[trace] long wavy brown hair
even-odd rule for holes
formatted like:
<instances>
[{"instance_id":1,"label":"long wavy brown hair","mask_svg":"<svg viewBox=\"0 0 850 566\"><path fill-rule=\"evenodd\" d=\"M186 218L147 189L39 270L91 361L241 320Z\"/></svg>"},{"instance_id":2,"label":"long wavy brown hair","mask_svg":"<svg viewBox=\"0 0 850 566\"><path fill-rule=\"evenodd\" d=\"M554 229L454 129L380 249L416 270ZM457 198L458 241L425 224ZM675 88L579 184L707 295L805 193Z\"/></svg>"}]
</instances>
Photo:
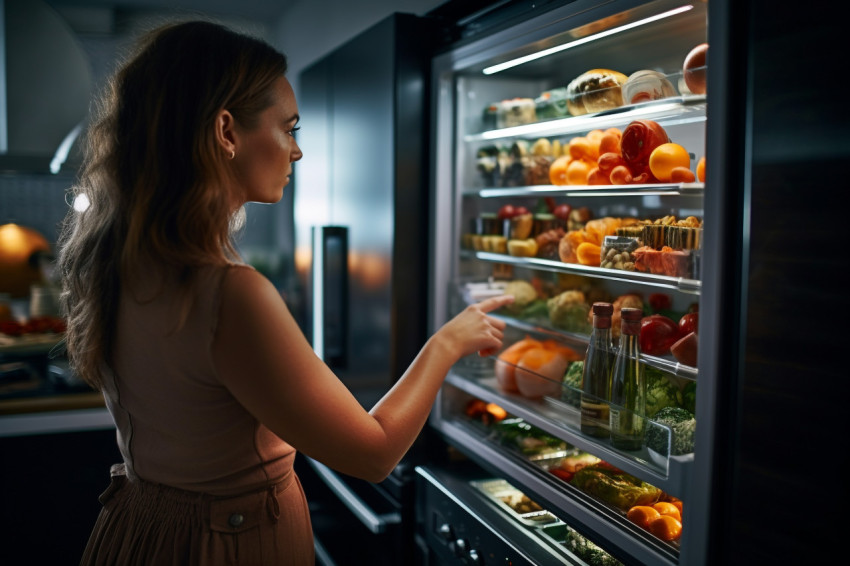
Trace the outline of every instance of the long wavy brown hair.
<instances>
[{"instance_id":1,"label":"long wavy brown hair","mask_svg":"<svg viewBox=\"0 0 850 566\"><path fill-rule=\"evenodd\" d=\"M97 102L85 141L85 155L78 181L70 190L72 199L84 194L90 204L84 211L69 210L59 240L58 266L63 286L61 300L67 319L66 345L69 362L79 376L97 390L103 383L102 368L110 365L120 293L131 272L143 262L152 263L179 282L186 303L191 300L191 287L198 268L205 265L219 265L240 259L233 238L235 222L245 211L234 207L242 202L242 189L234 180L228 158L215 137L215 119L220 110L227 109L244 129L255 128L259 113L271 105L272 86L287 71L286 57L261 40L235 32L213 22L195 21L169 24L143 35L136 49L113 76Z\"/></svg>"}]
</instances>

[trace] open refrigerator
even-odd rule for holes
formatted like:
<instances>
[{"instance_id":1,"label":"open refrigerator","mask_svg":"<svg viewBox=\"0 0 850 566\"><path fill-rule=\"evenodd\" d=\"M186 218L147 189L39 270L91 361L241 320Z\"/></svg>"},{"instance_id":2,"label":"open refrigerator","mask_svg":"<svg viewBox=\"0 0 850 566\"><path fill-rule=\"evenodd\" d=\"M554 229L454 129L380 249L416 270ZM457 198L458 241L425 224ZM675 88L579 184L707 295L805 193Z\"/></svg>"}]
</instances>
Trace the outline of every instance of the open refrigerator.
<instances>
[{"instance_id":1,"label":"open refrigerator","mask_svg":"<svg viewBox=\"0 0 850 566\"><path fill-rule=\"evenodd\" d=\"M461 480L434 467L418 468L424 487L420 512L421 533L441 560L461 563L700 564L706 559L715 387L715 337L711 327L718 298L716 281L724 272L715 246L725 222L703 173L710 127L708 96L685 72L685 61L694 49L709 42L709 3L664 0L599 2L576 0L460 44L433 59L434 122L429 325L434 330L466 306L488 296L510 293L518 297L514 305L493 314L506 321L505 348L534 341L560 349L566 363L523 365L520 357L466 357L451 370L436 402L429 425L482 472ZM642 426L652 433L637 450L616 449L609 440L581 432L581 375L574 379L588 344L591 305L598 300L626 306L635 296L645 315L661 315L677 324L689 312L699 312L696 351L673 356L669 347L640 355L654 409L645 411ZM687 170L674 179L610 177L592 177L601 166L600 154L612 152L610 133L622 140L630 124L648 121L660 126L670 141L687 151ZM679 507L678 532L636 521L631 508L662 502ZM667 405L686 410L700 426L686 430L652 415ZM521 535L503 535L501 544L488 544L496 513L517 525ZM435 487L460 507L442 508L426 494ZM478 527L466 526L457 509L477 507ZM506 502L521 500L536 504L520 513ZM706 73L707 64L689 61L687 70ZM501 496L481 486L498 485L512 493Z\"/></svg>"}]
</instances>

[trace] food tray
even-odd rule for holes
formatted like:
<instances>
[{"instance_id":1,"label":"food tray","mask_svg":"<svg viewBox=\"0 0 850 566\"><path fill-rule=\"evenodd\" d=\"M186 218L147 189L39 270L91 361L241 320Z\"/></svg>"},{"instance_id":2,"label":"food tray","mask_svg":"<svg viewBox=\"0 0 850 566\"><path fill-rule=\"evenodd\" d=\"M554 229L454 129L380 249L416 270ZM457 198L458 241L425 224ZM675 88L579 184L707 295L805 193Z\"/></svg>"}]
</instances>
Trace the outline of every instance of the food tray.
<instances>
[{"instance_id":1,"label":"food tray","mask_svg":"<svg viewBox=\"0 0 850 566\"><path fill-rule=\"evenodd\" d=\"M535 502L531 500L522 492L503 479L494 479L490 480L474 481L469 483L481 492L490 500L509 515L526 526L533 527L559 522L558 518Z\"/></svg>"}]
</instances>

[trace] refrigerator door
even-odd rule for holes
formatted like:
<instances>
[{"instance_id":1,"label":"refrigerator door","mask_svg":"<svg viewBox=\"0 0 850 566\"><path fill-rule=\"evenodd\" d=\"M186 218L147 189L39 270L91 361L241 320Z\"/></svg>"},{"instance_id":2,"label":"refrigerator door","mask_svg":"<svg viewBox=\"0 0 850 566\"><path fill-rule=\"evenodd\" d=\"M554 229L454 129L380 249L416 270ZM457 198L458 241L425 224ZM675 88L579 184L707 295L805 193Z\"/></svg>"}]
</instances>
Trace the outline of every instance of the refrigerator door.
<instances>
[{"instance_id":1,"label":"refrigerator door","mask_svg":"<svg viewBox=\"0 0 850 566\"><path fill-rule=\"evenodd\" d=\"M718 270L701 237L709 193L696 176L696 164L706 155L707 105L705 93L691 91L682 71L688 53L708 38L708 2L682 3L669 0L596 2L577 0L458 46L435 59L433 72L435 108L434 163L430 328L434 329L484 293L523 289L530 293L525 307L495 313L507 322L506 347L529 337L571 349L572 360L581 361L587 346L590 304L596 300L618 303L637 295L646 313L662 312L676 323L684 312L717 308L701 297L703 274ZM631 452L581 432L579 408L571 404L582 386L561 384L569 364L551 373L525 371L535 389L512 384L508 376L523 373L497 360L472 357L453 367L434 407L430 423L447 441L492 474L506 478L582 534L624 562L643 564L701 564L704 558L707 508L688 506L709 489L708 479L695 473L695 460L710 466L710 435L694 448L675 443L670 426L643 422L662 431L663 443ZM599 166L599 141L592 156L591 136L619 133L638 120L658 123L672 142L685 148L692 180L590 180L586 175ZM712 421L692 396L712 399L716 378L699 365L686 365L668 352L640 357L646 372L665 387L670 403ZM630 500L624 485L605 495L578 487L570 462L589 455L616 469L616 478L637 485L649 498ZM667 534L641 527L626 516L636 503L662 500L684 502L681 532ZM648 258L664 258L664 263L637 267L630 256L620 266L603 264L603 258L574 254L584 241L599 254L609 246L602 236L621 236ZM507 207L527 209L528 226L499 216ZM568 178L552 175L559 157L575 164ZM618 76L619 86L606 92L595 81L599 75ZM518 422L534 432L523 436L495 424ZM699 351L710 357L714 345L700 334ZM653 76L657 89L639 85L634 76ZM556 216L557 205L569 205L574 213L567 219ZM531 449L558 447L551 459ZM586 74L596 76L575 89L573 81ZM613 231L618 227L640 229L638 236ZM577 180L572 171L582 168L585 176Z\"/></svg>"},{"instance_id":2,"label":"refrigerator door","mask_svg":"<svg viewBox=\"0 0 850 566\"><path fill-rule=\"evenodd\" d=\"M330 363L349 388L376 400L404 371L424 342L427 255L427 142L428 114L425 103L430 42L425 23L417 17L397 14L382 21L305 70L301 76L301 131L298 139L304 153L295 190L296 260L312 305L316 291L305 278L314 259L310 250L310 233L315 226L345 226L347 230L347 259L348 289L344 345L345 365ZM316 321L309 317L302 321L309 336L316 336Z\"/></svg>"}]
</instances>

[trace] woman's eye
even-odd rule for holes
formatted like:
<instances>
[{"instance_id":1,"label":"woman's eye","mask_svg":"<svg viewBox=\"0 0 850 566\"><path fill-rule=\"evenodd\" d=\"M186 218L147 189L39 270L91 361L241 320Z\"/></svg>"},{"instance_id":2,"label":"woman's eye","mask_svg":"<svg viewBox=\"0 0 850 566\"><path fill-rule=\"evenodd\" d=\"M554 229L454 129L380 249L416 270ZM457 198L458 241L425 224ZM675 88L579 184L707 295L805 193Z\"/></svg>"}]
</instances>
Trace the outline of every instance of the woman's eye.
<instances>
[{"instance_id":1,"label":"woman's eye","mask_svg":"<svg viewBox=\"0 0 850 566\"><path fill-rule=\"evenodd\" d=\"M298 127L295 127L289 131L289 135L293 135L302 128Z\"/></svg>"}]
</instances>

